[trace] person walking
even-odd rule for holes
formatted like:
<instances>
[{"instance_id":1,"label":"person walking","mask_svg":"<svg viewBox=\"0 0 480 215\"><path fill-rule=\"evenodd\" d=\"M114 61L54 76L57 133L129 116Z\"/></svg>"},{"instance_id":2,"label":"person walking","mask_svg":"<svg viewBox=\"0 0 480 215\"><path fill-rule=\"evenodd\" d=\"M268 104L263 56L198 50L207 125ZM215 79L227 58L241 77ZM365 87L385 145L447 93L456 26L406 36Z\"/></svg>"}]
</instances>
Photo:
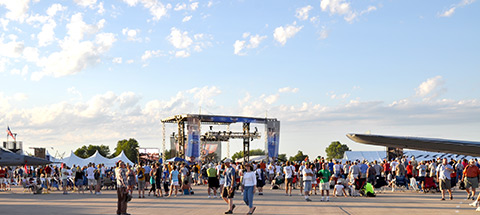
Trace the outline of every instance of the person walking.
<instances>
[{"instance_id":1,"label":"person walking","mask_svg":"<svg viewBox=\"0 0 480 215\"><path fill-rule=\"evenodd\" d=\"M229 210L224 213L226 214L233 214L233 209L234 211L235 205L233 204L233 200L235 192L235 181L236 183L235 169L230 165L231 161L232 160L227 158L224 162L225 164L225 174L224 172L225 178L225 183L222 192L222 197L225 202L229 205Z\"/></svg>"},{"instance_id":2,"label":"person walking","mask_svg":"<svg viewBox=\"0 0 480 215\"><path fill-rule=\"evenodd\" d=\"M126 212L127 210L127 196L128 194L127 185L126 166L124 162L120 161L117 165L117 168L115 169L115 173L117 181L117 195L118 199L117 204L117 215L131 215Z\"/></svg>"},{"instance_id":3,"label":"person walking","mask_svg":"<svg viewBox=\"0 0 480 215\"><path fill-rule=\"evenodd\" d=\"M217 171L214 167L213 164L209 164L209 168L207 169L208 181L208 198L211 198L211 191L212 189L214 194L213 198L216 198L217 196L217 190L219 187L219 180L217 175Z\"/></svg>"},{"instance_id":4,"label":"person walking","mask_svg":"<svg viewBox=\"0 0 480 215\"><path fill-rule=\"evenodd\" d=\"M292 167L290 161L287 161L285 167L283 168L283 172L285 176L285 190L286 194L284 195L289 196L287 195L291 196L291 194L293 186L293 177L294 167Z\"/></svg>"},{"instance_id":5,"label":"person walking","mask_svg":"<svg viewBox=\"0 0 480 215\"><path fill-rule=\"evenodd\" d=\"M312 189L312 180L315 180L313 171L312 170L313 166L314 168L313 164L306 163L305 166L305 168L303 169L301 174L303 175L304 188L305 194L304 192L305 200L309 202L312 201L309 197Z\"/></svg>"},{"instance_id":6,"label":"person walking","mask_svg":"<svg viewBox=\"0 0 480 215\"><path fill-rule=\"evenodd\" d=\"M257 166L256 172L255 170L257 177L257 183L256 185L258 189L258 195L263 195L263 188L266 183L266 177L265 170L261 168L261 166L259 163Z\"/></svg>"},{"instance_id":7,"label":"person walking","mask_svg":"<svg viewBox=\"0 0 480 215\"><path fill-rule=\"evenodd\" d=\"M462 180L465 184L466 191L468 195L467 200L471 198L473 201L475 198L476 188L478 188L480 174L480 170L475 164L475 160L471 159L468 164L463 171L463 176ZM470 191L470 187L472 191L471 193Z\"/></svg>"},{"instance_id":8,"label":"person walking","mask_svg":"<svg viewBox=\"0 0 480 215\"><path fill-rule=\"evenodd\" d=\"M243 201L244 199L245 204L249 206L249 212L246 214L251 214L255 211L256 207L253 206L253 199L255 191L255 188L257 184L257 180L256 173L251 169L253 169L251 165L247 163L245 166L246 173L245 171L243 175L243 180L242 182L244 186Z\"/></svg>"},{"instance_id":9,"label":"person walking","mask_svg":"<svg viewBox=\"0 0 480 215\"><path fill-rule=\"evenodd\" d=\"M145 178L146 180L145 173L145 169L143 167L143 163L142 163L137 167L137 171L138 187L138 198L145 198L145 182L146 184ZM141 195L142 194L144 195Z\"/></svg>"},{"instance_id":10,"label":"person walking","mask_svg":"<svg viewBox=\"0 0 480 215\"><path fill-rule=\"evenodd\" d=\"M438 166L436 170L437 174L437 179L440 186L441 194L442 192L442 199L440 200L445 200L445 191L447 190L449 193L450 200L454 199L452 194L451 187L451 174L454 170L452 166L448 164L448 160L445 158L443 158L442 162L443 163Z\"/></svg>"}]
</instances>

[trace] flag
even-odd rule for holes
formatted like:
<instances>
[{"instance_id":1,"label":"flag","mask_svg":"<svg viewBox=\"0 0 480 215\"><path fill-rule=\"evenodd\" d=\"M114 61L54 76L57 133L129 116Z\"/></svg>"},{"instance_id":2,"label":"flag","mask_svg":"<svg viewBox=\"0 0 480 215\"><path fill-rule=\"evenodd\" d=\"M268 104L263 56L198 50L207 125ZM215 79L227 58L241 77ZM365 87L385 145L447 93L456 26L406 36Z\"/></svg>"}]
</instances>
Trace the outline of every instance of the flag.
<instances>
[{"instance_id":1,"label":"flag","mask_svg":"<svg viewBox=\"0 0 480 215\"><path fill-rule=\"evenodd\" d=\"M8 125L7 128L7 134L11 136L14 140L15 142L16 140L16 139L10 129Z\"/></svg>"}]
</instances>

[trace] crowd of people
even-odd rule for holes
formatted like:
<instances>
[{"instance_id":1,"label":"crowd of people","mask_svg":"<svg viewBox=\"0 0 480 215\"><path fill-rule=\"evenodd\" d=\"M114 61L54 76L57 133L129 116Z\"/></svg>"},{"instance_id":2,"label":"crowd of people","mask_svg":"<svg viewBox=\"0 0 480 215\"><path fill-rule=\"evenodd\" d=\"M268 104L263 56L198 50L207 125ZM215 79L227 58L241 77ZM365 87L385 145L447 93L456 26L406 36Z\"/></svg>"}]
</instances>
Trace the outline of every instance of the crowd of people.
<instances>
[{"instance_id":1,"label":"crowd of people","mask_svg":"<svg viewBox=\"0 0 480 215\"><path fill-rule=\"evenodd\" d=\"M298 195L303 196L306 201L312 201L311 195L321 195L320 201L330 201L330 197L369 196L375 196L375 190L396 189L411 189L421 192L427 192L431 190L441 190L441 200L453 199L451 188L457 186L467 192L467 199L475 200L470 205L476 207L479 212L480 195L476 196L480 174L480 163L476 160L457 160L439 159L418 161L413 157L409 158L403 157L388 161L352 161L330 160L319 157L310 161L308 158L300 162L267 162L234 163L229 159L216 163L212 162L196 163L180 162L140 164L131 166L119 161L115 167L107 167L102 164L91 164L82 167L74 165L70 167L63 164L59 166L50 165L35 167L0 168L0 189L5 190L11 185L21 185L33 194L48 193L53 190L61 190L66 195L70 192L83 194L88 190L91 194L100 195L102 189L117 189L118 203L117 214L126 214L127 201L134 195L134 190L138 190L138 198L145 198L145 193L156 198L195 194L194 186L203 185L208 186L208 198L222 198L226 203L229 209L224 214L232 214L236 206L233 202L236 190L242 195L244 203L250 208L248 214L253 214L256 208L253 202L254 194L263 195L263 188L266 184L270 184L272 189L285 189L285 196L292 196L293 190L299 190Z\"/></svg>"}]
</instances>

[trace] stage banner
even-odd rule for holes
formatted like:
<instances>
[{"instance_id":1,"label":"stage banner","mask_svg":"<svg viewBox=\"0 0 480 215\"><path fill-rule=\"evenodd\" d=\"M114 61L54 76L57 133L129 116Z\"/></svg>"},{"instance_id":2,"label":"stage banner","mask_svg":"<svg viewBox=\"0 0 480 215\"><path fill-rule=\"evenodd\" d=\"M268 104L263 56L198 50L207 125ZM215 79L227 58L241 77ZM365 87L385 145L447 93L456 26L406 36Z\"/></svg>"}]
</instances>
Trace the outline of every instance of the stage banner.
<instances>
[{"instance_id":1,"label":"stage banner","mask_svg":"<svg viewBox=\"0 0 480 215\"><path fill-rule=\"evenodd\" d=\"M187 137L187 143L185 151L185 156L188 157L192 157L196 158L200 156L200 119L192 117L190 117L187 122L187 130L188 134Z\"/></svg>"},{"instance_id":2,"label":"stage banner","mask_svg":"<svg viewBox=\"0 0 480 215\"><path fill-rule=\"evenodd\" d=\"M267 143L268 158L269 157L273 157L278 158L279 150L279 144L280 126L280 122L278 121L268 121L266 125Z\"/></svg>"}]
</instances>

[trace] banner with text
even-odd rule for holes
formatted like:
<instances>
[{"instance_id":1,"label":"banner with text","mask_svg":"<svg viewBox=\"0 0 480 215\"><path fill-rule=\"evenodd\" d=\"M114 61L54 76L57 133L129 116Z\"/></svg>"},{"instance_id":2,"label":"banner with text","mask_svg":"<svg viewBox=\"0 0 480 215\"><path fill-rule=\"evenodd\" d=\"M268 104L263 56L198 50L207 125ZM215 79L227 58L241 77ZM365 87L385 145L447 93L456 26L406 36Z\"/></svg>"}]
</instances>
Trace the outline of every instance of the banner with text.
<instances>
[{"instance_id":1,"label":"banner with text","mask_svg":"<svg viewBox=\"0 0 480 215\"><path fill-rule=\"evenodd\" d=\"M268 158L269 157L273 157L278 158L279 150L279 144L280 126L280 122L278 121L268 121L266 125L267 143Z\"/></svg>"},{"instance_id":2,"label":"banner with text","mask_svg":"<svg viewBox=\"0 0 480 215\"><path fill-rule=\"evenodd\" d=\"M200 156L200 119L192 117L191 116L188 120L187 125L187 133L188 131L187 139L187 143L185 151L185 156L188 157L192 157L196 158Z\"/></svg>"}]
</instances>

